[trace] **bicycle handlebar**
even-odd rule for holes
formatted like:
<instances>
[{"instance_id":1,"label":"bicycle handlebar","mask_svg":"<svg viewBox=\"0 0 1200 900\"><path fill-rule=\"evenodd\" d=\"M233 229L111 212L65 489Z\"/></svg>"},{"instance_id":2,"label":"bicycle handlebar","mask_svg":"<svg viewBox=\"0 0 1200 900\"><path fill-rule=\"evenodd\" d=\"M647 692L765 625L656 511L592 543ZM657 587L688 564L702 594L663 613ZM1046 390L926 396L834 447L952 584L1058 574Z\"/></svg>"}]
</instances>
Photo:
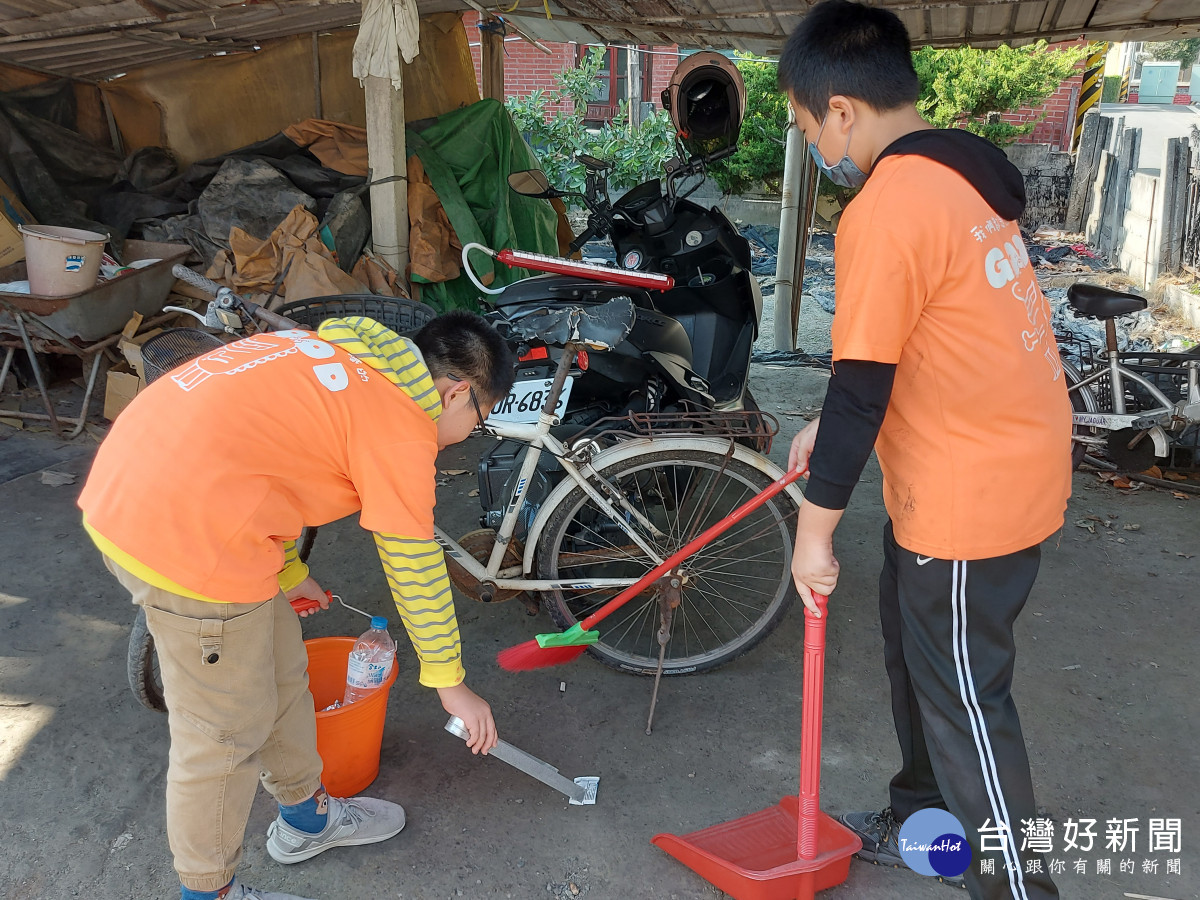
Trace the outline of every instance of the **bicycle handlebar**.
<instances>
[{"instance_id":1,"label":"bicycle handlebar","mask_svg":"<svg viewBox=\"0 0 1200 900\"><path fill-rule=\"evenodd\" d=\"M211 294L216 297L222 289L226 289L224 285L210 279L181 264L175 264L172 269L172 274L178 279L193 287L197 288Z\"/></svg>"},{"instance_id":2,"label":"bicycle handlebar","mask_svg":"<svg viewBox=\"0 0 1200 900\"><path fill-rule=\"evenodd\" d=\"M249 316L258 318L269 327L281 330L293 329L299 327L298 323L268 310L260 305L244 299L225 286L204 276L181 264L176 264L172 269L172 273L178 279L193 287L211 294L219 300L224 296L231 298L232 303L240 305Z\"/></svg>"}]
</instances>

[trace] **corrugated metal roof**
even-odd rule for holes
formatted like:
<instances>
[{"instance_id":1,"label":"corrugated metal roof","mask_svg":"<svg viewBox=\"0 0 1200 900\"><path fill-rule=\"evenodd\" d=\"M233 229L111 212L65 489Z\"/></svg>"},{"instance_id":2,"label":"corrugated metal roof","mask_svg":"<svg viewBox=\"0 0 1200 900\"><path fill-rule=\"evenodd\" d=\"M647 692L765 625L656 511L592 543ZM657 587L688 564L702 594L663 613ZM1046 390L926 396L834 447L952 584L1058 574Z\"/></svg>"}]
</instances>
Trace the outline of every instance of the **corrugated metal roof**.
<instances>
[{"instance_id":1,"label":"corrugated metal roof","mask_svg":"<svg viewBox=\"0 0 1200 900\"><path fill-rule=\"evenodd\" d=\"M106 78L149 63L221 53L247 51L273 38L358 24L360 0L66 0L0 0L0 61L52 74L88 79ZM503 14L526 33L548 41L667 43L774 54L814 0L556 0L548 4L554 18L547 19L543 0L521 0L520 6ZM901 15L916 43L937 45L1019 43L1040 39L1059 40L1084 36L1114 40L1166 40L1200 33L1200 3L1190 0L878 0ZM469 5L461 0L417 0L421 14L467 9Z\"/></svg>"}]
</instances>

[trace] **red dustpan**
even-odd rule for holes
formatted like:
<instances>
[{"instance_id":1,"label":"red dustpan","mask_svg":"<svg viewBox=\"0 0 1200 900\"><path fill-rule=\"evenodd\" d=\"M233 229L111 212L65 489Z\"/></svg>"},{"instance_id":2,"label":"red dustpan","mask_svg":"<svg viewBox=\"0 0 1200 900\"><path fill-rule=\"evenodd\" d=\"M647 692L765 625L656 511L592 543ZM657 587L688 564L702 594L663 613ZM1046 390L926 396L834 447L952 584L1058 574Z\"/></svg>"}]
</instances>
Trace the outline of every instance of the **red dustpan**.
<instances>
[{"instance_id":1,"label":"red dustpan","mask_svg":"<svg viewBox=\"0 0 1200 900\"><path fill-rule=\"evenodd\" d=\"M778 805L685 835L657 834L651 841L736 900L811 900L816 892L840 884L847 878L851 856L861 848L861 840L845 826L820 811L819 800L824 661L827 597L816 597L822 615L819 619L805 609L804 671L801 764L799 797L785 796Z\"/></svg>"}]
</instances>

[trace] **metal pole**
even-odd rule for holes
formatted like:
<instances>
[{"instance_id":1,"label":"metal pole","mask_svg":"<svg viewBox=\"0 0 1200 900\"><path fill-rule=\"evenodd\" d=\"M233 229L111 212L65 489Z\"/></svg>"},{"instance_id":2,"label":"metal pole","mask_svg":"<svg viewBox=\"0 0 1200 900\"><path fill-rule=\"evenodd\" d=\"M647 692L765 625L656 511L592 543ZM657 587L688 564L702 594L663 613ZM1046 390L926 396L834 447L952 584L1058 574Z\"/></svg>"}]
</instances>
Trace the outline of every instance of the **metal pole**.
<instances>
[{"instance_id":1,"label":"metal pole","mask_svg":"<svg viewBox=\"0 0 1200 900\"><path fill-rule=\"evenodd\" d=\"M786 139L781 209L774 297L774 332L775 350L795 350L795 333L792 326L792 306L798 303L798 287L794 282L796 258L801 212L803 205L803 181L805 173L806 142L790 111Z\"/></svg>"},{"instance_id":2,"label":"metal pole","mask_svg":"<svg viewBox=\"0 0 1200 900\"><path fill-rule=\"evenodd\" d=\"M17 325L23 343L34 372L36 382L53 429L57 436L61 436L61 428L47 390L41 369L27 332L23 318L20 314L14 312L13 316Z\"/></svg>"},{"instance_id":3,"label":"metal pole","mask_svg":"<svg viewBox=\"0 0 1200 900\"><path fill-rule=\"evenodd\" d=\"M1102 97L1104 77L1104 64L1108 49L1108 42L1094 42L1090 47L1085 67L1085 72L1074 120L1074 127L1069 149L1073 152L1078 148L1083 128L1085 114L1098 105Z\"/></svg>"}]
</instances>

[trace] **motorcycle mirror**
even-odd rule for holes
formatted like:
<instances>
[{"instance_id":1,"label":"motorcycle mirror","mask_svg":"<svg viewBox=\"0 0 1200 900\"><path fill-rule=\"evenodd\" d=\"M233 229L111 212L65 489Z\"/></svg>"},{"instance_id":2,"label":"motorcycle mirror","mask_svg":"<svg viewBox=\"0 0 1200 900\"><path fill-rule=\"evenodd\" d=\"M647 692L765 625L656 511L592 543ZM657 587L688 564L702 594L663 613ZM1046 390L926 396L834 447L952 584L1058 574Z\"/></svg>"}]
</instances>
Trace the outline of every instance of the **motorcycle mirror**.
<instances>
[{"instance_id":1,"label":"motorcycle mirror","mask_svg":"<svg viewBox=\"0 0 1200 900\"><path fill-rule=\"evenodd\" d=\"M611 167L609 163L587 154L576 154L574 158L586 168L593 171L602 171Z\"/></svg>"},{"instance_id":2,"label":"motorcycle mirror","mask_svg":"<svg viewBox=\"0 0 1200 900\"><path fill-rule=\"evenodd\" d=\"M539 170L528 170L515 172L509 175L507 180L512 190L521 195L535 198L548 199L561 196L561 192L551 186L545 174Z\"/></svg>"}]
</instances>

